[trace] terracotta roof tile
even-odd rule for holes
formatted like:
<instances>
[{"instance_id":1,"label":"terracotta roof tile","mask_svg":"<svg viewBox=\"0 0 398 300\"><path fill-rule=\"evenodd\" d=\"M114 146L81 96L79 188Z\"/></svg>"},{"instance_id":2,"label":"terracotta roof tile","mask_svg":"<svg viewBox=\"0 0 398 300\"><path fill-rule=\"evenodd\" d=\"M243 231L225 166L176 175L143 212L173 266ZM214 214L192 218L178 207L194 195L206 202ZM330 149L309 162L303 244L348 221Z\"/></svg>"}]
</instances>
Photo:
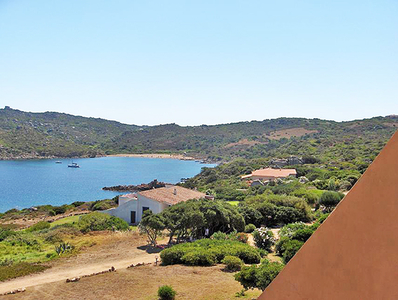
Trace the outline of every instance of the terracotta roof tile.
<instances>
[{"instance_id":1,"label":"terracotta roof tile","mask_svg":"<svg viewBox=\"0 0 398 300\"><path fill-rule=\"evenodd\" d=\"M137 194L156 201L166 203L172 205L177 203L186 201L192 199L197 199L204 198L205 194L197 191L178 186L172 186L168 187L159 188L140 192Z\"/></svg>"},{"instance_id":2,"label":"terracotta roof tile","mask_svg":"<svg viewBox=\"0 0 398 300\"><path fill-rule=\"evenodd\" d=\"M297 173L295 169L280 169L264 168L266 169L261 169L253 171L252 173L248 175L242 176L242 178L249 178L253 176L266 177L284 178L289 176L292 175L296 175Z\"/></svg>"}]
</instances>

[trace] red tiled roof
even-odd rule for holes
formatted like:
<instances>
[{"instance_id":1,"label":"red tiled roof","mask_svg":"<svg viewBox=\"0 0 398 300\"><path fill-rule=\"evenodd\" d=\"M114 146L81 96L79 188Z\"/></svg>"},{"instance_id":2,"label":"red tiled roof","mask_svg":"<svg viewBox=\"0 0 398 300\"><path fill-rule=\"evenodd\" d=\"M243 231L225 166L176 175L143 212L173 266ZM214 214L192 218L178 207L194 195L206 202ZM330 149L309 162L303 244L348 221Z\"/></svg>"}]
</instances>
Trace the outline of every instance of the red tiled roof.
<instances>
[{"instance_id":1,"label":"red tiled roof","mask_svg":"<svg viewBox=\"0 0 398 300\"><path fill-rule=\"evenodd\" d=\"M255 176L262 177L266 177L283 178L287 177L291 175L296 175L297 173L295 169L280 169L264 168L266 169L261 169L253 171L252 173L248 175L242 176L242 178L249 178Z\"/></svg>"},{"instance_id":2,"label":"red tiled roof","mask_svg":"<svg viewBox=\"0 0 398 300\"><path fill-rule=\"evenodd\" d=\"M170 187L166 187L160 188L139 192L138 194L156 201L166 203L172 205L177 203L186 201L192 199L197 199L204 198L206 195L203 193L193 190L178 186L172 186Z\"/></svg>"}]
</instances>

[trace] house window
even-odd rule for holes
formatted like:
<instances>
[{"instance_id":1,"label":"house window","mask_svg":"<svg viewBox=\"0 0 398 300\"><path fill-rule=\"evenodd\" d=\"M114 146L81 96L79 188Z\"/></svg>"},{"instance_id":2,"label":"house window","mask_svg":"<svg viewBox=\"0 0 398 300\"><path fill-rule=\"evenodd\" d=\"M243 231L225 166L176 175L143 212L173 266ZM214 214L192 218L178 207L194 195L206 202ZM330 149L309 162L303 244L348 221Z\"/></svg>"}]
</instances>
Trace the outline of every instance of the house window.
<instances>
[{"instance_id":1,"label":"house window","mask_svg":"<svg viewBox=\"0 0 398 300\"><path fill-rule=\"evenodd\" d=\"M142 213L143 213L147 210L149 210L149 207L142 207Z\"/></svg>"}]
</instances>

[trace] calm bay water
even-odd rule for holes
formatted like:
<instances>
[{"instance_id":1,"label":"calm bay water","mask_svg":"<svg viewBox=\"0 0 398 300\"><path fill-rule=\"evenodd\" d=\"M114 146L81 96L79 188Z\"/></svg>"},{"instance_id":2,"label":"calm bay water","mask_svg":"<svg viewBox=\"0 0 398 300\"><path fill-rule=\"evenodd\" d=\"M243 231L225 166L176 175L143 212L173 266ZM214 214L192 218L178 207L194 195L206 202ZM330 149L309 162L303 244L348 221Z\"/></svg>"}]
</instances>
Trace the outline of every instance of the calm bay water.
<instances>
[{"instance_id":1,"label":"calm bay water","mask_svg":"<svg viewBox=\"0 0 398 300\"><path fill-rule=\"evenodd\" d=\"M185 161L173 159L141 158L133 157L103 157L95 158L73 159L81 167L76 169L66 167L72 161L68 159L61 159L62 164L54 163L60 159L9 161L0 161L0 213L12 208L27 208L33 206L48 204L59 205L80 201L90 201L111 198L121 193L101 190L103 186L108 186L147 183L155 179L169 183L177 183L182 178L191 177L199 173L202 167L211 167L215 165L203 164L193 161Z\"/></svg>"}]
</instances>

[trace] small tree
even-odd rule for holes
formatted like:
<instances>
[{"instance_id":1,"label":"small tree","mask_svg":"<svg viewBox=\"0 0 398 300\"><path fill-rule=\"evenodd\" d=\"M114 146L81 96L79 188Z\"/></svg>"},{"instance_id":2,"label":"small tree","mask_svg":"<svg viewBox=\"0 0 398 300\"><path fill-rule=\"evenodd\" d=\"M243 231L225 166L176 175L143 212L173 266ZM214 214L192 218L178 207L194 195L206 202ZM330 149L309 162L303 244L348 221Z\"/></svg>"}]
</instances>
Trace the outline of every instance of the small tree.
<instances>
[{"instance_id":1,"label":"small tree","mask_svg":"<svg viewBox=\"0 0 398 300\"><path fill-rule=\"evenodd\" d=\"M153 246L156 247L157 243L157 238L161 233L162 230L164 230L165 226L163 217L157 214L153 214L151 210L146 210L143 215L143 217L140 223L139 222L139 227L140 233L145 234L147 235L148 243Z\"/></svg>"}]
</instances>

